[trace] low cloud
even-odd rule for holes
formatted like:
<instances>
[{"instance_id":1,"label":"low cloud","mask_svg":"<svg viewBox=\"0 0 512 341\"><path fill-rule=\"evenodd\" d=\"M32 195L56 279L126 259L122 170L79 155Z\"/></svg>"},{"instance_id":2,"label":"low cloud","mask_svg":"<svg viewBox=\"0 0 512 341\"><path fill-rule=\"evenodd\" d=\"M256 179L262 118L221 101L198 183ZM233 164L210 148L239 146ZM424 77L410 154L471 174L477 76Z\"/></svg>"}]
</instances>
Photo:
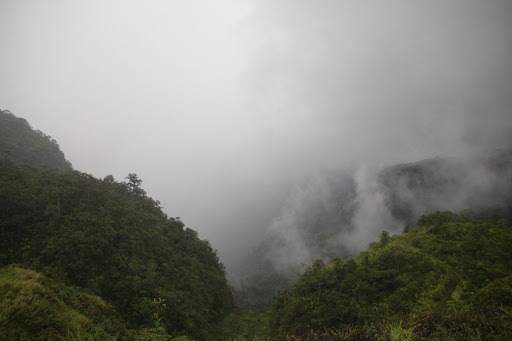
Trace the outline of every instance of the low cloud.
<instances>
[{"instance_id":1,"label":"low cloud","mask_svg":"<svg viewBox=\"0 0 512 341\"><path fill-rule=\"evenodd\" d=\"M512 192L512 150L495 150L466 156L429 159L411 163L380 167L363 166L340 174L325 174L313 177L293 190L281 212L268 228L265 244L269 252L265 254L267 261L279 271L297 271L300 264L311 264L314 259L330 260L335 257L347 257L356 255L367 248L370 243L377 240L384 229L392 234L401 233L406 226L414 225L421 215L448 210L455 212L470 209L477 214L511 216Z\"/></svg>"},{"instance_id":2,"label":"low cloud","mask_svg":"<svg viewBox=\"0 0 512 341\"><path fill-rule=\"evenodd\" d=\"M0 39L3 43L0 58L0 106L26 119L35 127L56 138L75 168L102 177L110 173L120 180L129 173L138 173L150 195L161 201L167 215L180 217L214 245L228 268L261 239L267 228L292 230L296 215L293 193L316 175L367 165L370 169L437 156L456 156L475 151L512 147L512 39L512 3L507 0L357 1L257 0L213 2L124 1L36 4L10 0L3 2L0 14ZM354 215L352 224L367 224L368 217L381 215L382 198L371 181L360 174L356 179L360 213ZM332 199L319 180L316 195ZM303 251L296 256L304 260L315 256Z\"/></svg>"}]
</instances>

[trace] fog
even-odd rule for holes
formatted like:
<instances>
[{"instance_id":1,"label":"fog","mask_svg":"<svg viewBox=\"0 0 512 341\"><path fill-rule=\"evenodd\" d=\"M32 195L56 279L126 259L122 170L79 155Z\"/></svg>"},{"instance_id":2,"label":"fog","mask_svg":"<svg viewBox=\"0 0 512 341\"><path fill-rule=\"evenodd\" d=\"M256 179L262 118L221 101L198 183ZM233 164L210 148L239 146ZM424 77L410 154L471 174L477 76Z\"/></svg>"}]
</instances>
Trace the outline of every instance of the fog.
<instances>
[{"instance_id":1,"label":"fog","mask_svg":"<svg viewBox=\"0 0 512 341\"><path fill-rule=\"evenodd\" d=\"M212 244L228 267L247 252L266 231L285 219L296 193L322 193L322 179L313 181L326 172L349 168L356 169L360 210L354 218L357 226L370 225L388 214L380 211L381 196L367 176L369 169L437 156L453 156L512 146L512 3L507 0L358 1L248 0L129 1L125 0L81 1L0 0L0 107L28 120L32 126L54 137L76 169L101 177L111 173L119 181L129 173L137 173L149 195L159 200L168 216L178 217ZM365 240L370 230L357 230L357 241ZM320 189L296 186L316 181Z\"/></svg>"}]
</instances>

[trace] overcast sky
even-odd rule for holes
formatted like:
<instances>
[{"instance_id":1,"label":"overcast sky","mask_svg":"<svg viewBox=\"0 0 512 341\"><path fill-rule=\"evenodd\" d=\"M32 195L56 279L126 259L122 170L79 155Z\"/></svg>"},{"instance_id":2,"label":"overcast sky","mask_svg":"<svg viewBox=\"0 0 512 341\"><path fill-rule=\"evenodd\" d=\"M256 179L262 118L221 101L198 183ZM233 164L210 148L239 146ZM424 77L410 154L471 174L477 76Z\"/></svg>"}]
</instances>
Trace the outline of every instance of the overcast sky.
<instances>
[{"instance_id":1,"label":"overcast sky","mask_svg":"<svg viewBox=\"0 0 512 341\"><path fill-rule=\"evenodd\" d=\"M130 172L138 173L148 194L161 201L167 215L181 217L186 225L197 230L218 249L225 263L243 253L249 241L260 235L280 209L288 188L310 174L362 164L386 164L466 153L482 149L512 146L512 2L508 0L446 0L404 1L204 0L83 0L0 0L0 107L28 120L32 126L54 137L76 169L101 177L111 173L120 181Z\"/></svg>"}]
</instances>

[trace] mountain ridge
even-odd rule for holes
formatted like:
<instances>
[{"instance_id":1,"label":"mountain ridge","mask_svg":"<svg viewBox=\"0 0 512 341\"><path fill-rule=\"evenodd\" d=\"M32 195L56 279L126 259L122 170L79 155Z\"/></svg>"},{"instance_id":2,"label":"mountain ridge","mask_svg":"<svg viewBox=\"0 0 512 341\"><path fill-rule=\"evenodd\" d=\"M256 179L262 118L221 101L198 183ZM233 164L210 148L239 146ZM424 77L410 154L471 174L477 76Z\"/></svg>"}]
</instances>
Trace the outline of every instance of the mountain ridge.
<instances>
[{"instance_id":1,"label":"mountain ridge","mask_svg":"<svg viewBox=\"0 0 512 341\"><path fill-rule=\"evenodd\" d=\"M45 167L54 168L63 171L69 171L73 169L71 164L65 157L56 140L38 130L33 129L27 120L18 117L7 110L0 110L0 159L22 165L26 165L38 168Z\"/></svg>"}]
</instances>

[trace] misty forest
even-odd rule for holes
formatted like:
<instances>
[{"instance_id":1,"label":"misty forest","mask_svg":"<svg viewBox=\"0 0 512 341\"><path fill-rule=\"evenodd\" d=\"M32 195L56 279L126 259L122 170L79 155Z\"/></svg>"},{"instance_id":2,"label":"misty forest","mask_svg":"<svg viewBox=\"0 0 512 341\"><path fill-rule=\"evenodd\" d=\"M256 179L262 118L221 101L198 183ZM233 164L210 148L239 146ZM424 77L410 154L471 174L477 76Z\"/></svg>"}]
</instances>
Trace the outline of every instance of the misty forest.
<instances>
[{"instance_id":1,"label":"misty forest","mask_svg":"<svg viewBox=\"0 0 512 341\"><path fill-rule=\"evenodd\" d=\"M267 341L313 341L512 340L512 3L506 0L455 0L368 2L296 0L156 1L49 2L0 0L0 271L0 340Z\"/></svg>"}]
</instances>

